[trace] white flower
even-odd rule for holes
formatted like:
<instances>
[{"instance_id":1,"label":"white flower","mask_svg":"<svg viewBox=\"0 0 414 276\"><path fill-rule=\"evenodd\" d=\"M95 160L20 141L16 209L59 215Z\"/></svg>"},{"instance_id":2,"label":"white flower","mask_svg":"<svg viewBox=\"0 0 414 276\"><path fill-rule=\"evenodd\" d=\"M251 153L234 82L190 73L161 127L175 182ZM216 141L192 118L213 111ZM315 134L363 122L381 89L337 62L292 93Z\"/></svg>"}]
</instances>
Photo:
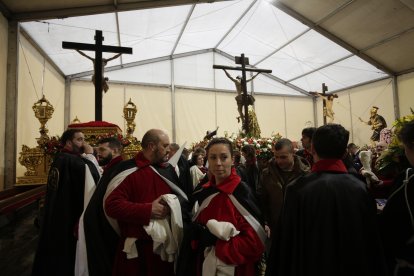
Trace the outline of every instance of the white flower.
<instances>
[{"instance_id":1,"label":"white flower","mask_svg":"<svg viewBox=\"0 0 414 276\"><path fill-rule=\"evenodd\" d=\"M260 148L260 144L258 144L254 145L258 148Z\"/></svg>"},{"instance_id":2,"label":"white flower","mask_svg":"<svg viewBox=\"0 0 414 276\"><path fill-rule=\"evenodd\" d=\"M273 145L269 144L266 146L270 149L273 147L271 146Z\"/></svg>"},{"instance_id":3,"label":"white flower","mask_svg":"<svg viewBox=\"0 0 414 276\"><path fill-rule=\"evenodd\" d=\"M244 145L248 145L248 142L244 141L243 143Z\"/></svg>"},{"instance_id":4,"label":"white flower","mask_svg":"<svg viewBox=\"0 0 414 276\"><path fill-rule=\"evenodd\" d=\"M272 141L273 140L269 139L268 138L267 143L272 143Z\"/></svg>"},{"instance_id":5,"label":"white flower","mask_svg":"<svg viewBox=\"0 0 414 276\"><path fill-rule=\"evenodd\" d=\"M262 150L263 152L267 152L269 150L267 148L263 148Z\"/></svg>"}]
</instances>

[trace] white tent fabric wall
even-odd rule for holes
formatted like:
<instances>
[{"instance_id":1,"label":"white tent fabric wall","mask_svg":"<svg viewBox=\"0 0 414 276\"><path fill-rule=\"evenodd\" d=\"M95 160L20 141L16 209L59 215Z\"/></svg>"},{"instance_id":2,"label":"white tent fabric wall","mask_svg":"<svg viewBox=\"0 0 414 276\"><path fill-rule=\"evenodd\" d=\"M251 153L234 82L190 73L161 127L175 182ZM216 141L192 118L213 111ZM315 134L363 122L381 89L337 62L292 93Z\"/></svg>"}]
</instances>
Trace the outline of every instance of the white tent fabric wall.
<instances>
[{"instance_id":1,"label":"white tent fabric wall","mask_svg":"<svg viewBox=\"0 0 414 276\"><path fill-rule=\"evenodd\" d=\"M133 47L133 55L124 55L119 59L111 61L106 68L116 65L129 65L139 62L151 60L156 61L169 56L174 59L174 80L177 85L224 89L233 89L231 83L221 82L223 75L208 68L212 63L222 64L218 53L222 53L227 57L237 56L243 53L250 58L250 64L262 68L269 68L273 70L272 74L281 80L306 91L320 90L321 83L331 83L331 91L348 87L363 82L381 78L386 74L354 56L348 51L277 8L272 1L262 0L238 0L141 10L32 22L25 22L21 25L36 42L67 75L86 72L92 70L92 62L72 50L61 49L62 40L69 41L93 43L94 29L101 29L105 38L104 44L129 47ZM211 49L217 52L213 57L201 56L178 59L176 55L187 55L192 51ZM145 82L153 83L160 76L160 83L165 84L166 77L171 71L171 67L165 66L158 69L169 71L151 78ZM183 72L192 61L200 67L191 72ZM125 80L123 74L111 73L111 80ZM265 92L278 94L279 89L273 92L266 88ZM103 57L113 56L107 53Z\"/></svg>"},{"instance_id":2,"label":"white tent fabric wall","mask_svg":"<svg viewBox=\"0 0 414 276\"><path fill-rule=\"evenodd\" d=\"M213 52L197 55L174 59L174 81L175 85L179 85L197 87L214 88L214 75L212 65L213 67Z\"/></svg>"}]
</instances>

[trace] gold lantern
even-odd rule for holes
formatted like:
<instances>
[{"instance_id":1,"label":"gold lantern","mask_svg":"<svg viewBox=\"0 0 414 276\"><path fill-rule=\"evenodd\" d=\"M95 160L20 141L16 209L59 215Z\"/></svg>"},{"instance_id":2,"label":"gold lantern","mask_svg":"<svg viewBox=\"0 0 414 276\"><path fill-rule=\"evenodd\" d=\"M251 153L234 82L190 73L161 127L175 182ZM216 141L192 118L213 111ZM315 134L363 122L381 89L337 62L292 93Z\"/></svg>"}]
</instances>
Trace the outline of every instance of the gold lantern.
<instances>
[{"instance_id":1,"label":"gold lantern","mask_svg":"<svg viewBox=\"0 0 414 276\"><path fill-rule=\"evenodd\" d=\"M41 135L37 140L38 144L41 145L45 144L49 139L48 134L47 136L48 130L45 126L47 122L52 116L54 109L50 102L46 99L44 95L43 96L43 97L32 106L32 108L35 114L35 116L39 121L41 125L42 126L38 129Z\"/></svg>"},{"instance_id":2,"label":"gold lantern","mask_svg":"<svg viewBox=\"0 0 414 276\"><path fill-rule=\"evenodd\" d=\"M137 111L137 108L135 104L129 99L128 103L124 106L123 110L124 116L125 121L126 119L127 125L127 139L131 141L132 142L133 137L132 135L135 129L136 124L134 122Z\"/></svg>"}]
</instances>

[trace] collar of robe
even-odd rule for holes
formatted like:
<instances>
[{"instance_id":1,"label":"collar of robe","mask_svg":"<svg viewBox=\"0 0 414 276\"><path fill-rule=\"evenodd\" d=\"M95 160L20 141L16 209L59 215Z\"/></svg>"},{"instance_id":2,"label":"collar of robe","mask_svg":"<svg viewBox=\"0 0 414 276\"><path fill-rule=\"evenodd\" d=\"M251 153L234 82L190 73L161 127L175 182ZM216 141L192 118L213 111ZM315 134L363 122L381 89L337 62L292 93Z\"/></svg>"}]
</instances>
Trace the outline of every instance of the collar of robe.
<instances>
[{"instance_id":1,"label":"collar of robe","mask_svg":"<svg viewBox=\"0 0 414 276\"><path fill-rule=\"evenodd\" d=\"M66 153L79 156L82 155L80 153L76 153L70 150L65 147L63 148L62 148L61 152L64 153Z\"/></svg>"},{"instance_id":2,"label":"collar of robe","mask_svg":"<svg viewBox=\"0 0 414 276\"><path fill-rule=\"evenodd\" d=\"M235 168L232 168L231 171L230 175L221 183L217 185L216 186L216 181L214 176L212 176L210 180L205 185L204 183L203 188L214 187L215 187L220 191L227 194L232 194L241 180L240 176L237 175Z\"/></svg>"},{"instance_id":3,"label":"collar of robe","mask_svg":"<svg viewBox=\"0 0 414 276\"><path fill-rule=\"evenodd\" d=\"M111 160L104 168L104 171L107 170L114 165L123 160L122 156L118 156L112 159Z\"/></svg>"},{"instance_id":4,"label":"collar of robe","mask_svg":"<svg viewBox=\"0 0 414 276\"><path fill-rule=\"evenodd\" d=\"M329 172L344 173L348 173L348 172L342 160L338 159L322 159L324 160L320 160L313 165L312 168L312 172Z\"/></svg>"},{"instance_id":5,"label":"collar of robe","mask_svg":"<svg viewBox=\"0 0 414 276\"><path fill-rule=\"evenodd\" d=\"M151 162L147 159L144 157L144 155L142 151L140 152L136 155L135 160L136 163L138 168L141 168L146 167L151 165Z\"/></svg>"}]
</instances>

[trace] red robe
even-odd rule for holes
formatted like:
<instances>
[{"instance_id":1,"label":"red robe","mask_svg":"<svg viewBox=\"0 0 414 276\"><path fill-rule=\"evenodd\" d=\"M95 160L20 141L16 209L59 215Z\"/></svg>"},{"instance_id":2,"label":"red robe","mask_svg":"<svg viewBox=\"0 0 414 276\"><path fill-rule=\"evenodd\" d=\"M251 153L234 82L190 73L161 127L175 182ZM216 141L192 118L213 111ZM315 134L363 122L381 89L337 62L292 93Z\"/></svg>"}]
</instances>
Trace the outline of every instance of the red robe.
<instances>
[{"instance_id":1,"label":"red robe","mask_svg":"<svg viewBox=\"0 0 414 276\"><path fill-rule=\"evenodd\" d=\"M241 233L227 241L217 239L215 246L216 255L219 259L228 264L237 265L235 271L235 276L248 276L255 275L255 264L260 258L264 250L264 246L256 232L239 212L233 204L228 195L232 193L240 183L240 178L233 169L231 175L222 183L215 187L220 191L211 201L209 205L205 209L201 211L195 221L205 226L208 220L215 219L218 221L224 221L232 223ZM207 188L212 185L215 185L214 178L202 187Z\"/></svg>"},{"instance_id":2,"label":"red robe","mask_svg":"<svg viewBox=\"0 0 414 276\"><path fill-rule=\"evenodd\" d=\"M113 275L121 275L125 276L130 275L174 275L173 263L163 262L159 256L153 253L153 243L151 238L142 227L148 225L150 221L152 202L160 196L164 194L172 193L171 188L149 167L150 163L140 152L135 159L136 163L139 169L135 172L126 177L124 181L107 197L105 204L105 208L107 215L117 220L121 231L121 236L116 255L113 270ZM126 259L126 254L122 251L126 237L133 237L137 238L138 258L130 259Z\"/></svg>"}]
</instances>

